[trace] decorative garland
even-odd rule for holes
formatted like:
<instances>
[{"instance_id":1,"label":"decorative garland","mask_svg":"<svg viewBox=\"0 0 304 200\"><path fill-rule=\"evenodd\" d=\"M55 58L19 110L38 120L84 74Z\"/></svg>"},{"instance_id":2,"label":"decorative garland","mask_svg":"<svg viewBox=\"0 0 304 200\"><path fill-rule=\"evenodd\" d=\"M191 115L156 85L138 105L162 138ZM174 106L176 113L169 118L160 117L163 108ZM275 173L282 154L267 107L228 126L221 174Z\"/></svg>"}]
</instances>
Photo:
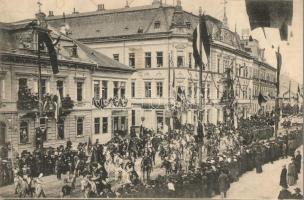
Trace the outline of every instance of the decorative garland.
<instances>
[{"instance_id":1,"label":"decorative garland","mask_svg":"<svg viewBox=\"0 0 304 200\"><path fill-rule=\"evenodd\" d=\"M116 97L107 99L101 97L100 99L93 97L92 100L92 105L99 109L103 109L110 106L111 107L126 107L128 103L128 99L124 97L122 98L120 98Z\"/></svg>"}]
</instances>

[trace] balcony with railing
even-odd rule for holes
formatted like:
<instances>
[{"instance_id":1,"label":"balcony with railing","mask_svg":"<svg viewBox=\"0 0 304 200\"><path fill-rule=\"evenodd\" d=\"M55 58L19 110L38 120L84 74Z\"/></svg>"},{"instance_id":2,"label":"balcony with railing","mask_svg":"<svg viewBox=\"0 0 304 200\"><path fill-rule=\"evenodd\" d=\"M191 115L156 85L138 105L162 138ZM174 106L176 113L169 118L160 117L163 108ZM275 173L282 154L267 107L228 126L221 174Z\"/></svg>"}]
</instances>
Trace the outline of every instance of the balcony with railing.
<instances>
[{"instance_id":1,"label":"balcony with railing","mask_svg":"<svg viewBox=\"0 0 304 200\"><path fill-rule=\"evenodd\" d=\"M20 111L26 112L30 112L34 113L39 112L39 108L40 107L40 111L44 114L48 116L54 116L56 111L60 110L60 114L61 116L65 116L69 114L72 110L74 106L74 103L72 99L71 99L68 94L66 97L60 97L56 95L50 94L44 94L41 99L40 105L39 107L39 101L39 97L37 93L32 93L30 89L26 86L21 86L18 91L17 109Z\"/></svg>"}]
</instances>

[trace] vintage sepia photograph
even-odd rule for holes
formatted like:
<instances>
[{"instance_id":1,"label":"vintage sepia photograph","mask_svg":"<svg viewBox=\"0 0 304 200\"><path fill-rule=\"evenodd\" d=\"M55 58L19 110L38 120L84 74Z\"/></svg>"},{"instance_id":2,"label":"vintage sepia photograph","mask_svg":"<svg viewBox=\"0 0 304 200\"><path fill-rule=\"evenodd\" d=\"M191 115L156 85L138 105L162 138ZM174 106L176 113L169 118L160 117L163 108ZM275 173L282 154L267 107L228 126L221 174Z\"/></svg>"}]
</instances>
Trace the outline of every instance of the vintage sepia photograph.
<instances>
[{"instance_id":1,"label":"vintage sepia photograph","mask_svg":"<svg viewBox=\"0 0 304 200\"><path fill-rule=\"evenodd\" d=\"M0 0L0 199L32 199L36 198L69 199L105 198L116 199L175 199L303 199L303 136L304 120L303 49L303 0Z\"/></svg>"}]
</instances>

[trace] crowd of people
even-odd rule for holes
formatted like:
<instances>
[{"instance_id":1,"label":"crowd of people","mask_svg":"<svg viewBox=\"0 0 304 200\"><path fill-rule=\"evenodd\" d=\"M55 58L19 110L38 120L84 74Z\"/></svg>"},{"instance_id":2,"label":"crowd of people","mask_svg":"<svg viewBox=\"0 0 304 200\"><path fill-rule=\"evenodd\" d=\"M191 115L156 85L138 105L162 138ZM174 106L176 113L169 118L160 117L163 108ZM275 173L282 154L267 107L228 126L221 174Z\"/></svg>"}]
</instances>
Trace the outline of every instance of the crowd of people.
<instances>
[{"instance_id":1,"label":"crowd of people","mask_svg":"<svg viewBox=\"0 0 304 200\"><path fill-rule=\"evenodd\" d=\"M65 174L61 191L61 196L70 196L77 185L77 180L80 180L80 186L85 198L96 197L210 197L220 193L224 198L232 182L237 181L240 176L246 172L255 169L257 173L263 173L263 164L275 161L283 157L291 156L301 143L302 131L298 130L281 135L272 140L254 137L250 143L244 139L244 134L241 130L246 127L264 127L269 126L271 122L266 122L255 117L242 120L238 130L228 129L226 124L221 124L217 126L210 124L206 124L206 134L202 145L196 141L195 129L189 125L185 125L179 130L173 130L169 133L161 134L142 127L139 135L132 131L128 137L122 137L116 134L108 143L101 145L97 140L93 145L91 141L75 145L68 141L66 145L57 148L37 149L31 153L26 151L14 160L13 165L15 169L14 174L9 175L14 181L16 192L19 197L32 196L45 197L42 178L47 175L56 174L58 180L62 180L62 174ZM151 176L153 170L158 170L163 169L164 173L158 173L156 177ZM156 160L158 156L161 163Z\"/></svg>"}]
</instances>

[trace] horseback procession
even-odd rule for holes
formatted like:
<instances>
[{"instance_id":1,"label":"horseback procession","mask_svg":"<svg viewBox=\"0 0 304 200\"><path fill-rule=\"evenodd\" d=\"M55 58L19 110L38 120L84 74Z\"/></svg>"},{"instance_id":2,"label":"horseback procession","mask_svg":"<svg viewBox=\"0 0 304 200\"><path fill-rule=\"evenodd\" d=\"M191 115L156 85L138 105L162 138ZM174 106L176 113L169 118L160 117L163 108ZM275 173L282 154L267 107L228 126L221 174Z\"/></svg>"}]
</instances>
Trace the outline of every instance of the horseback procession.
<instances>
[{"instance_id":1,"label":"horseback procession","mask_svg":"<svg viewBox=\"0 0 304 200\"><path fill-rule=\"evenodd\" d=\"M251 142L245 140L247 132L250 132L252 124L259 125L258 117L252 117L241 122L238 129L230 128L225 124L214 125L206 124L206 132L204 145L198 144L193 125L188 124L169 133L163 133L142 127L138 134L132 129L129 136L123 137L117 134L106 144L93 143L89 140L85 143L74 144L70 141L56 148L37 149L32 153L25 151L13 161L14 171L14 184L17 197L45 197L47 188L43 180L47 176L55 175L59 181L63 177L63 186L59 192L61 197L67 197L81 191L84 198L100 197L104 198L123 197L211 197L229 189L231 183L238 180L241 175L254 169L259 173L263 173L262 164L274 161L286 156L291 156L301 143L301 129L279 135L276 140L261 134L252 137ZM202 148L203 156L202 162L199 158L199 148ZM263 122L259 127L265 126L272 127L271 119L267 125ZM242 132L245 128L250 131ZM260 116L265 118L268 116Z\"/></svg>"}]
</instances>

